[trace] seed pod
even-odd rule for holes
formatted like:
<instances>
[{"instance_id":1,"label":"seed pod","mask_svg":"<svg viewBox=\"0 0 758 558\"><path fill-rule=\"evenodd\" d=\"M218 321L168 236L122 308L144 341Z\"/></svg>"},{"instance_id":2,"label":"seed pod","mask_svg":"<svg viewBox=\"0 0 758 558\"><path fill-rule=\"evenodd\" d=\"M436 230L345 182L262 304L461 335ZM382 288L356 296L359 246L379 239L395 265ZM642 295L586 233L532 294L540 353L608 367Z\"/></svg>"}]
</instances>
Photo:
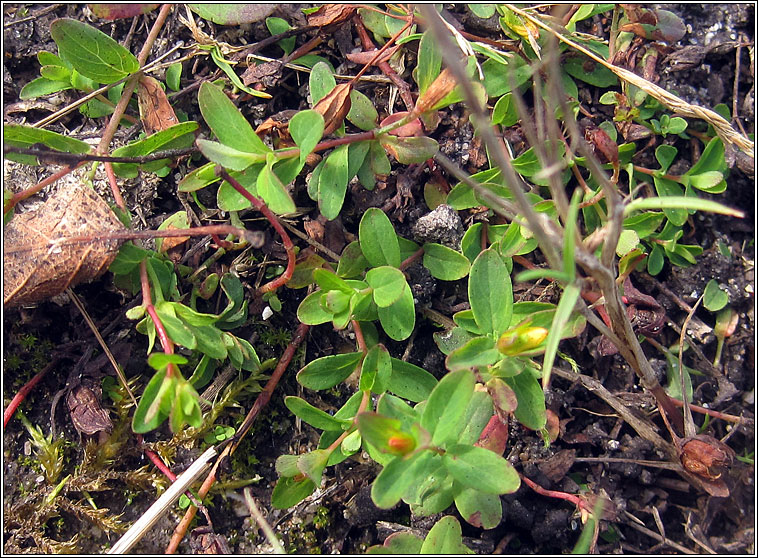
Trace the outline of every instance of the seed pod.
<instances>
[{"instance_id":1,"label":"seed pod","mask_svg":"<svg viewBox=\"0 0 758 558\"><path fill-rule=\"evenodd\" d=\"M697 435L685 441L682 447L680 458L681 463L686 470L694 474L709 480L718 480L732 464L735 453L731 448L719 440L707 435Z\"/></svg>"}]
</instances>

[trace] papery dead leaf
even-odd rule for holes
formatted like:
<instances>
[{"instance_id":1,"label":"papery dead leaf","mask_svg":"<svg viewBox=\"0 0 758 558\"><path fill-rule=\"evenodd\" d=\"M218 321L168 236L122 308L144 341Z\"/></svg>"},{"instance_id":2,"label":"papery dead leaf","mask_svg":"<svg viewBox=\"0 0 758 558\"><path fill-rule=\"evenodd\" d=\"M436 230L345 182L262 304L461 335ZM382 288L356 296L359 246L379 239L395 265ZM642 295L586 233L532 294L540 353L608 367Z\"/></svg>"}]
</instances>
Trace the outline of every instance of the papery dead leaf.
<instances>
[{"instance_id":1,"label":"papery dead leaf","mask_svg":"<svg viewBox=\"0 0 758 558\"><path fill-rule=\"evenodd\" d=\"M92 435L102 432L110 433L113 429L113 424L107 412L102 406L102 390L98 384L89 378L85 378L80 384L72 388L68 394L66 400L74 426L81 434Z\"/></svg>"},{"instance_id":2,"label":"papery dead leaf","mask_svg":"<svg viewBox=\"0 0 758 558\"><path fill-rule=\"evenodd\" d=\"M454 89L457 83L453 75L448 68L445 68L429 86L424 93L419 96L415 107L414 112L418 114L429 111Z\"/></svg>"},{"instance_id":3,"label":"papery dead leaf","mask_svg":"<svg viewBox=\"0 0 758 558\"><path fill-rule=\"evenodd\" d=\"M351 106L350 93L352 86L349 82L344 84L339 84L328 94L319 101L313 108L323 116L325 124L325 128L323 134L325 136L331 133L341 125L349 111Z\"/></svg>"},{"instance_id":4,"label":"papery dead leaf","mask_svg":"<svg viewBox=\"0 0 758 558\"><path fill-rule=\"evenodd\" d=\"M274 87L282 76L282 71L283 63L280 61L264 62L257 65L251 65L242 73L241 78L244 85L248 86L261 83L266 88Z\"/></svg>"},{"instance_id":5,"label":"papery dead leaf","mask_svg":"<svg viewBox=\"0 0 758 558\"><path fill-rule=\"evenodd\" d=\"M356 7L351 5L341 4L326 4L319 7L317 11L307 16L308 24L314 26L322 27L347 21L356 12Z\"/></svg>"},{"instance_id":6,"label":"papery dead leaf","mask_svg":"<svg viewBox=\"0 0 758 558\"><path fill-rule=\"evenodd\" d=\"M15 216L6 226L3 234L4 258L4 304L9 307L38 302L61 293L68 287L93 280L105 272L117 254L122 241L100 239L111 233L125 230L123 226L105 202L90 188L80 183L58 191L36 210ZM92 240L66 242L68 238L92 236Z\"/></svg>"},{"instance_id":7,"label":"papery dead leaf","mask_svg":"<svg viewBox=\"0 0 758 558\"><path fill-rule=\"evenodd\" d=\"M149 76L142 76L139 81L138 91L137 92L140 117L147 135L164 130L179 123L175 113L168 100L165 91L161 88L160 83L155 79Z\"/></svg>"},{"instance_id":8,"label":"papery dead leaf","mask_svg":"<svg viewBox=\"0 0 758 558\"><path fill-rule=\"evenodd\" d=\"M261 137L269 135L274 139L276 148L293 146L295 145L290 135L288 126L291 119L298 111L294 110L285 110L277 113L268 118L264 121L256 128L255 133ZM277 140L283 144L276 143Z\"/></svg>"}]
</instances>

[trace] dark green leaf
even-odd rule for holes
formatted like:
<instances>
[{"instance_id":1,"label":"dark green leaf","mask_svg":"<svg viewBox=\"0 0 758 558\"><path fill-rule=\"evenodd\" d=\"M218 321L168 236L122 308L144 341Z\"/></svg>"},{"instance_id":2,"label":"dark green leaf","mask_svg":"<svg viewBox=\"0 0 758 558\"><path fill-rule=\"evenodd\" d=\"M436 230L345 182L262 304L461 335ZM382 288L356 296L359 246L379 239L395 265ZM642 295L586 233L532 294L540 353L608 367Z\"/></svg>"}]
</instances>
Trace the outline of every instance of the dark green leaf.
<instances>
[{"instance_id":1,"label":"dark green leaf","mask_svg":"<svg viewBox=\"0 0 758 558\"><path fill-rule=\"evenodd\" d=\"M50 34L58 46L60 56L70 64L83 75L100 83L113 83L139 70L139 63L136 57L110 37L98 30L86 24L74 19L63 18L55 20L50 26Z\"/></svg>"},{"instance_id":2,"label":"dark green leaf","mask_svg":"<svg viewBox=\"0 0 758 558\"><path fill-rule=\"evenodd\" d=\"M502 359L503 355L499 353L492 338L487 336L483 336L473 338L463 346L451 353L446 360L446 367L450 370L470 369L471 368L490 365Z\"/></svg>"},{"instance_id":3,"label":"dark green leaf","mask_svg":"<svg viewBox=\"0 0 758 558\"><path fill-rule=\"evenodd\" d=\"M469 370L460 370L447 374L434 388L424 408L421 419L421 426L433 436L432 441L433 445L440 445L457 439L458 435L464 426L460 422L473 395L474 385L474 376Z\"/></svg>"},{"instance_id":4,"label":"dark green leaf","mask_svg":"<svg viewBox=\"0 0 758 558\"><path fill-rule=\"evenodd\" d=\"M587 83L596 87L605 88L616 86L618 83L618 79L612 71L604 66L584 56L571 56L561 61L562 68L570 75Z\"/></svg>"},{"instance_id":5,"label":"dark green leaf","mask_svg":"<svg viewBox=\"0 0 758 558\"><path fill-rule=\"evenodd\" d=\"M518 404L515 414L516 418L525 426L533 430L540 430L546 426L546 416L545 397L540 384L533 374L528 369L515 376L505 378L506 383L511 387L516 394L518 400Z\"/></svg>"},{"instance_id":6,"label":"dark green leaf","mask_svg":"<svg viewBox=\"0 0 758 558\"><path fill-rule=\"evenodd\" d=\"M125 157L130 157L147 155L159 151L167 149L183 148L191 146L194 140L194 132L198 126L197 122L190 121L177 124L166 129L155 133L145 138L116 149L112 152L112 156ZM136 176L139 165L145 170L153 172L170 163L170 159L163 159L138 165L134 163L113 163L114 171L118 174L126 176Z\"/></svg>"},{"instance_id":7,"label":"dark green leaf","mask_svg":"<svg viewBox=\"0 0 758 558\"><path fill-rule=\"evenodd\" d=\"M278 509L286 509L297 504L306 498L314 492L316 488L316 484L308 477L296 480L297 477L281 477L278 481L273 491L271 499L272 506Z\"/></svg>"},{"instance_id":8,"label":"dark green leaf","mask_svg":"<svg viewBox=\"0 0 758 558\"><path fill-rule=\"evenodd\" d=\"M40 77L33 80L24 86L19 93L19 99L24 100L33 99L42 96L73 88L70 81L52 81L43 77Z\"/></svg>"},{"instance_id":9,"label":"dark green leaf","mask_svg":"<svg viewBox=\"0 0 758 558\"><path fill-rule=\"evenodd\" d=\"M338 384L347 378L356 368L363 358L363 352L356 352L352 353L340 354L322 357L312 361L303 368L297 374L297 380L304 387L315 390L319 390L328 389Z\"/></svg>"},{"instance_id":10,"label":"dark green leaf","mask_svg":"<svg viewBox=\"0 0 758 558\"><path fill-rule=\"evenodd\" d=\"M392 372L389 382L387 386L387 390L399 396L414 402L418 402L427 399L437 383L436 378L424 369L396 358L391 358Z\"/></svg>"},{"instance_id":11,"label":"dark green leaf","mask_svg":"<svg viewBox=\"0 0 758 558\"><path fill-rule=\"evenodd\" d=\"M518 122L519 118L515 102L513 102L512 93L508 93L499 98L493 110L492 120L494 124L499 124L504 127L509 127L514 125Z\"/></svg>"},{"instance_id":12,"label":"dark green leaf","mask_svg":"<svg viewBox=\"0 0 758 558\"><path fill-rule=\"evenodd\" d=\"M170 413L174 392L175 378L166 379L166 369L157 371L148 383L141 397L132 421L132 428L135 433L145 433L155 429L163 423Z\"/></svg>"},{"instance_id":13,"label":"dark green leaf","mask_svg":"<svg viewBox=\"0 0 758 558\"><path fill-rule=\"evenodd\" d=\"M350 110L345 118L361 130L371 130L375 128L378 120L378 114L376 109L370 99L366 95L354 89L350 91L350 99L351 101Z\"/></svg>"},{"instance_id":14,"label":"dark green leaf","mask_svg":"<svg viewBox=\"0 0 758 558\"><path fill-rule=\"evenodd\" d=\"M265 155L271 151L255 133L249 123L221 89L209 82L203 82L198 93L198 104L204 119L221 143L240 151Z\"/></svg>"},{"instance_id":15,"label":"dark green leaf","mask_svg":"<svg viewBox=\"0 0 758 558\"><path fill-rule=\"evenodd\" d=\"M180 62L176 62L170 66L166 70L166 84L171 90L175 91L179 91L180 87L180 81L183 68L182 64Z\"/></svg>"},{"instance_id":16,"label":"dark green leaf","mask_svg":"<svg viewBox=\"0 0 758 558\"><path fill-rule=\"evenodd\" d=\"M717 312L726 306L729 301L729 297L728 293L721 289L715 279L711 279L706 285L703 297L703 304L710 312Z\"/></svg>"},{"instance_id":17,"label":"dark green leaf","mask_svg":"<svg viewBox=\"0 0 758 558\"><path fill-rule=\"evenodd\" d=\"M328 64L320 62L312 67L309 79L309 87L311 95L312 103L314 105L331 91L332 91L337 84L332 71Z\"/></svg>"},{"instance_id":18,"label":"dark green leaf","mask_svg":"<svg viewBox=\"0 0 758 558\"><path fill-rule=\"evenodd\" d=\"M3 140L8 145L21 148L29 148L36 144L41 143L53 150L70 153L82 154L90 152L90 146L85 142L46 130L18 124L4 124L3 129ZM4 157L26 164L39 164L36 156L7 153Z\"/></svg>"},{"instance_id":19,"label":"dark green leaf","mask_svg":"<svg viewBox=\"0 0 758 558\"><path fill-rule=\"evenodd\" d=\"M343 145L338 147L326 157L319 176L318 192L319 211L328 219L335 219L342 208L349 179L348 170L348 145Z\"/></svg>"},{"instance_id":20,"label":"dark green leaf","mask_svg":"<svg viewBox=\"0 0 758 558\"><path fill-rule=\"evenodd\" d=\"M359 240L361 249L365 257L373 267L388 265L394 267L399 267L401 263L399 244L393 227L387 216L379 208L369 208L364 214L359 225Z\"/></svg>"},{"instance_id":21,"label":"dark green leaf","mask_svg":"<svg viewBox=\"0 0 758 558\"><path fill-rule=\"evenodd\" d=\"M442 60L441 51L435 40L431 31L425 31L419 43L417 59L417 67L414 72L414 76L419 88L419 94L424 93L435 79L440 75Z\"/></svg>"},{"instance_id":22,"label":"dark green leaf","mask_svg":"<svg viewBox=\"0 0 758 558\"><path fill-rule=\"evenodd\" d=\"M323 472L329 458L330 450L322 449L318 449L300 456L297 461L297 466L301 473L305 474L309 478L318 486L320 485Z\"/></svg>"},{"instance_id":23,"label":"dark green leaf","mask_svg":"<svg viewBox=\"0 0 758 558\"><path fill-rule=\"evenodd\" d=\"M427 268L432 275L438 279L452 281L460 279L464 277L468 274L470 266L469 261L463 254L444 245L433 243L426 243L424 246L423 265Z\"/></svg>"},{"instance_id":24,"label":"dark green leaf","mask_svg":"<svg viewBox=\"0 0 758 558\"><path fill-rule=\"evenodd\" d=\"M378 508L389 509L395 506L409 487L417 480L416 471L429 457L429 452L419 452L407 458L396 457L385 466L374 481L371 490L372 499Z\"/></svg>"},{"instance_id":25,"label":"dark green leaf","mask_svg":"<svg viewBox=\"0 0 758 558\"><path fill-rule=\"evenodd\" d=\"M677 196L675 197L681 197L683 193L681 186L675 182L659 177L654 177L654 183L659 197L662 198ZM672 224L679 227L685 223L688 217L688 213L687 209L681 209L670 207L663 207L663 212Z\"/></svg>"},{"instance_id":26,"label":"dark green leaf","mask_svg":"<svg viewBox=\"0 0 758 558\"><path fill-rule=\"evenodd\" d=\"M377 394L384 393L393 370L390 356L384 345L378 344L371 348L366 355L362 364L359 388L362 391L370 390Z\"/></svg>"},{"instance_id":27,"label":"dark green leaf","mask_svg":"<svg viewBox=\"0 0 758 558\"><path fill-rule=\"evenodd\" d=\"M370 264L363 255L359 241L353 241L346 246L341 254L337 269L337 276L344 278L350 278L359 276Z\"/></svg>"},{"instance_id":28,"label":"dark green leaf","mask_svg":"<svg viewBox=\"0 0 758 558\"><path fill-rule=\"evenodd\" d=\"M377 311L382 327L389 337L397 341L401 341L408 338L414 329L415 323L415 306L412 292L409 288L403 290L401 297L391 305L384 308L378 306Z\"/></svg>"},{"instance_id":29,"label":"dark green leaf","mask_svg":"<svg viewBox=\"0 0 758 558\"><path fill-rule=\"evenodd\" d=\"M472 488L488 494L507 494L515 492L520 484L520 477L510 463L502 457L487 449L475 446L457 444L448 448L443 457L444 463L447 469L457 481L467 488Z\"/></svg>"},{"instance_id":30,"label":"dark green leaf","mask_svg":"<svg viewBox=\"0 0 758 558\"><path fill-rule=\"evenodd\" d=\"M504 262L497 252L492 247L481 253L474 262L471 268L468 288L469 300L476 322L484 332L491 333L497 338L507 329L511 321L513 298L511 280Z\"/></svg>"}]
</instances>

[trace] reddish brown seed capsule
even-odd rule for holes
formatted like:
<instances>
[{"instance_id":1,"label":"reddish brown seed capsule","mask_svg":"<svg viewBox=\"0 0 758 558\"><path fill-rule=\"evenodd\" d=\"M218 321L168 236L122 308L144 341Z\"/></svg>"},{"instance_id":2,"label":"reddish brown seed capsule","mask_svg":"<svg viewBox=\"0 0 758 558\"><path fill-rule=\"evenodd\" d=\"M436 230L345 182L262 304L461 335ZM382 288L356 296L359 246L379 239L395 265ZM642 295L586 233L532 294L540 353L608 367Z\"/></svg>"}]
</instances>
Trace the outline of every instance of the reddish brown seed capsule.
<instances>
[{"instance_id":1,"label":"reddish brown seed capsule","mask_svg":"<svg viewBox=\"0 0 758 558\"><path fill-rule=\"evenodd\" d=\"M725 444L719 440L707 435L697 435L684 443L680 457L681 462L685 469L692 473L707 479L714 480L720 478L727 468L731 466L734 456L734 451Z\"/></svg>"}]
</instances>

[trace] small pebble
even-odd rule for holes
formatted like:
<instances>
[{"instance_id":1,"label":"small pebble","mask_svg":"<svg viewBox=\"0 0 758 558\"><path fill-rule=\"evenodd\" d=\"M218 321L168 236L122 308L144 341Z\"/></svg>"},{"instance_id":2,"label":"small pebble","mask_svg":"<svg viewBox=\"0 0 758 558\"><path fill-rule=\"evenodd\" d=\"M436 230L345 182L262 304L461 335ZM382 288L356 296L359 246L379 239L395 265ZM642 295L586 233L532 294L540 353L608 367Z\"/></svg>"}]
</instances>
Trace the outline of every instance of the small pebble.
<instances>
[{"instance_id":1,"label":"small pebble","mask_svg":"<svg viewBox=\"0 0 758 558\"><path fill-rule=\"evenodd\" d=\"M262 318L264 321L268 319L273 315L273 310L269 307L271 306L266 306L262 312Z\"/></svg>"}]
</instances>

